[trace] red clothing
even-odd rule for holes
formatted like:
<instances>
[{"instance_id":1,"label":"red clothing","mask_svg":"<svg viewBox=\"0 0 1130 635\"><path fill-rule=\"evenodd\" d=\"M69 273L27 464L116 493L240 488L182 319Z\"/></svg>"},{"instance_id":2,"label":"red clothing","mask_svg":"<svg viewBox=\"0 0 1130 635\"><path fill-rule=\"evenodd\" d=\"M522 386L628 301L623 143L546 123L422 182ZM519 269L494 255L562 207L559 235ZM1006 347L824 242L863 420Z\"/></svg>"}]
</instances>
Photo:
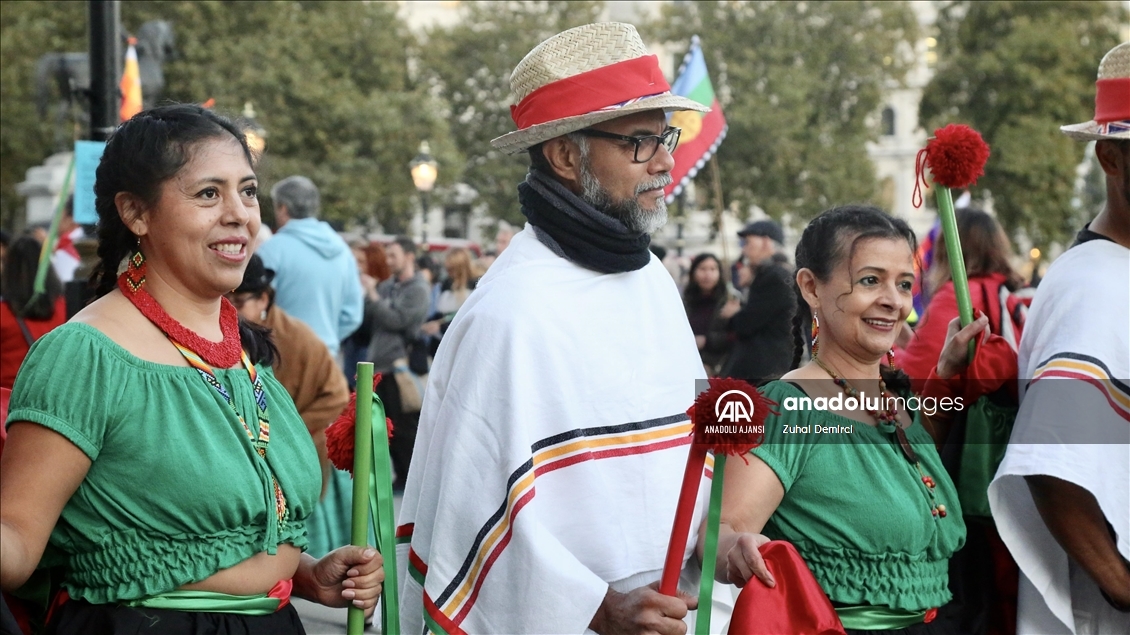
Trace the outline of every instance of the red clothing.
<instances>
[{"instance_id":1,"label":"red clothing","mask_svg":"<svg viewBox=\"0 0 1130 635\"><path fill-rule=\"evenodd\" d=\"M949 322L959 314L953 282L948 280L932 298L907 347L897 353L897 363L910 377L916 391L920 392L925 380L936 366L943 347ZM1001 286L1008 280L1004 274L995 273L987 276L980 276L969 279L969 284L972 307L988 315L992 332L999 335L1001 319L1005 317L1001 315L999 294Z\"/></svg>"},{"instance_id":2,"label":"red clothing","mask_svg":"<svg viewBox=\"0 0 1130 635\"><path fill-rule=\"evenodd\" d=\"M7 302L0 302L0 387L12 389L19 368L30 349L11 309ZM46 320L25 319L25 323L33 339L37 340L49 331L66 322L66 300L60 295L55 304L55 311L52 317Z\"/></svg>"}]
</instances>

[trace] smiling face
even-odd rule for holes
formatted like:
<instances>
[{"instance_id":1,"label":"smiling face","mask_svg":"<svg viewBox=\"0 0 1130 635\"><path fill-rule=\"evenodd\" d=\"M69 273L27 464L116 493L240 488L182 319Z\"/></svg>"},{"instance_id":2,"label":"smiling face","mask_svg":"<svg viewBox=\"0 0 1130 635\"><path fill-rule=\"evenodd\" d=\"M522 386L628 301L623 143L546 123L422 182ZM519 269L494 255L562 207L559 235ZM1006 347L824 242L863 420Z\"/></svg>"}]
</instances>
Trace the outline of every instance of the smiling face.
<instances>
[{"instance_id":1,"label":"smiling face","mask_svg":"<svg viewBox=\"0 0 1130 635\"><path fill-rule=\"evenodd\" d=\"M911 311L914 276L912 251L906 240L879 238L858 241L852 254L849 235L846 239L844 262L838 263L828 281L814 280L810 288L814 297L805 296L819 316L821 357L830 349L838 349L856 360L876 363L893 347L900 325Z\"/></svg>"},{"instance_id":2,"label":"smiling face","mask_svg":"<svg viewBox=\"0 0 1130 635\"><path fill-rule=\"evenodd\" d=\"M126 225L140 238L142 251L154 278L186 295L200 299L215 298L239 286L250 255L249 244L260 228L260 211L257 196L257 179L239 143L230 136L205 139L188 148L189 160L174 177L163 183L156 204L146 207L129 194L120 193L117 200Z\"/></svg>"}]
</instances>

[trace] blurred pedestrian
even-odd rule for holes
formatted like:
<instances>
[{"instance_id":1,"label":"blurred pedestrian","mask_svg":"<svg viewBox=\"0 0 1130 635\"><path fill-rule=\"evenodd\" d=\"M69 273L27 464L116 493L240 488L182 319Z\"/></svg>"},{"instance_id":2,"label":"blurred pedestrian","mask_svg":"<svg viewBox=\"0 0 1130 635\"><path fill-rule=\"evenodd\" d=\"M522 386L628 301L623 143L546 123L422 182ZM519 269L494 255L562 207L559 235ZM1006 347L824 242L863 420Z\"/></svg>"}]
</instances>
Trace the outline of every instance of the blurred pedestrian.
<instances>
[{"instance_id":1,"label":"blurred pedestrian","mask_svg":"<svg viewBox=\"0 0 1130 635\"><path fill-rule=\"evenodd\" d=\"M471 254L467 249L457 249L447 251L444 263L446 276L441 285L439 295L427 320L421 327L421 332L428 338L427 343L429 354L434 357L439 342L456 314L475 288L477 280L474 276Z\"/></svg>"},{"instance_id":2,"label":"blurred pedestrian","mask_svg":"<svg viewBox=\"0 0 1130 635\"><path fill-rule=\"evenodd\" d=\"M73 195L69 195L65 203L63 214L60 220L58 231L58 239L51 260L52 264L62 283L71 282L75 277L75 273L81 265L81 257L75 245L76 241L86 237L83 227L74 221L73 212Z\"/></svg>"},{"instance_id":3,"label":"blurred pedestrian","mask_svg":"<svg viewBox=\"0 0 1130 635\"><path fill-rule=\"evenodd\" d=\"M361 287L366 297L374 297L377 284L390 277L384 249L380 243L362 238L356 238L349 242L351 251L357 263ZM366 322L363 319L356 329L342 341L342 366L350 391L355 388L356 363L368 360L368 349L371 338L371 333Z\"/></svg>"},{"instance_id":4,"label":"blurred pedestrian","mask_svg":"<svg viewBox=\"0 0 1130 635\"><path fill-rule=\"evenodd\" d=\"M325 222L318 220L320 209L320 193L314 183L305 176L291 176L275 184L271 191L278 228L274 236L260 247L258 252L266 267L275 271L276 303L293 317L302 320L316 332L335 357L342 341L360 326L363 315L363 298L356 261L345 241Z\"/></svg>"},{"instance_id":5,"label":"blurred pedestrian","mask_svg":"<svg viewBox=\"0 0 1130 635\"><path fill-rule=\"evenodd\" d=\"M35 298L34 287L42 245L31 236L25 236L18 239L5 251L0 290L0 388L12 389L19 368L33 343L48 332L66 321L66 308L62 284L53 268L48 268L44 294Z\"/></svg>"},{"instance_id":6,"label":"blurred pedestrian","mask_svg":"<svg viewBox=\"0 0 1130 635\"><path fill-rule=\"evenodd\" d=\"M495 252L496 256L501 254L508 247L515 232L514 228L507 221L500 220L498 224L498 229L495 240Z\"/></svg>"},{"instance_id":7,"label":"blurred pedestrian","mask_svg":"<svg viewBox=\"0 0 1130 635\"><path fill-rule=\"evenodd\" d=\"M427 314L429 299L429 287L424 277L416 268L417 246L409 237L400 236L385 248L391 277L378 285L375 291L365 302L365 320L371 333L368 358L383 378L377 387L377 393L384 404L387 416L393 421L395 432L390 442L390 453L396 474L394 490L402 490L408 474L419 416L423 387L415 384L416 380L408 366L410 347Z\"/></svg>"},{"instance_id":8,"label":"blurred pedestrian","mask_svg":"<svg viewBox=\"0 0 1130 635\"><path fill-rule=\"evenodd\" d=\"M732 347L727 330L728 317L723 314L729 304L729 311L736 311L740 306L740 302L728 292L728 286L722 275L722 264L712 253L701 253L691 261L689 280L683 294L683 301L704 368L709 376L714 377L718 375Z\"/></svg>"},{"instance_id":9,"label":"blurred pedestrian","mask_svg":"<svg viewBox=\"0 0 1130 635\"><path fill-rule=\"evenodd\" d=\"M792 368L793 350L791 339L791 323L796 307L791 271L784 268L774 260L774 255L783 247L784 235L780 225L770 220L761 220L749 224L737 233L742 242L742 252L750 282L747 288L745 300L740 309L735 312L732 305L721 314L729 319L728 330L735 342L732 353L720 372L723 376L743 379L755 385L768 379L778 377Z\"/></svg>"},{"instance_id":10,"label":"blurred pedestrian","mask_svg":"<svg viewBox=\"0 0 1130 635\"><path fill-rule=\"evenodd\" d=\"M955 211L972 307L990 317L990 331L1007 338L1015 349L1019 346L1028 299L1013 294L1023 286L1022 278L1012 267L1011 262L1015 256L1007 236L995 219L981 210L966 208ZM936 363L945 339L949 322L959 314L944 235L939 235L935 248L933 262L927 274L926 287L930 301L907 346L897 357L898 364L910 377L919 391Z\"/></svg>"}]
</instances>

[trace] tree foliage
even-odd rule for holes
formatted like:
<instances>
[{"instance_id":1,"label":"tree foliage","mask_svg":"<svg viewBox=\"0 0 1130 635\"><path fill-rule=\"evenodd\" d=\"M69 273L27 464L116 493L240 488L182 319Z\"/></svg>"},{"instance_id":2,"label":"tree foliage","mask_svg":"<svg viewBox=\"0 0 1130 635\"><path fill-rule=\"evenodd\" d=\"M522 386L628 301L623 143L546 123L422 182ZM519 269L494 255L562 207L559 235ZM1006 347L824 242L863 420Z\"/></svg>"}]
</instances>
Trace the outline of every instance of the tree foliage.
<instances>
[{"instance_id":1,"label":"tree foliage","mask_svg":"<svg viewBox=\"0 0 1130 635\"><path fill-rule=\"evenodd\" d=\"M491 149L490 140L515 129L508 106L513 102L508 79L514 68L533 47L558 32L598 20L604 2L576 2L490 1L465 3L463 19L455 26L431 28L421 52L422 72L450 109L451 134L458 148L467 158L463 180L477 191L491 216L517 223L522 221L514 188L524 179L529 162L525 154L509 157Z\"/></svg>"},{"instance_id":2,"label":"tree foliage","mask_svg":"<svg viewBox=\"0 0 1130 635\"><path fill-rule=\"evenodd\" d=\"M904 2L718 2L678 3L665 7L662 18L645 31L661 41L687 47L692 35L700 34L706 59L730 129L718 152L725 200L737 202L742 211L755 204L777 219L787 212L806 219L833 205L872 199L876 192L874 169L866 152L866 143L879 135L875 115L885 86L903 76L918 29L914 15Z\"/></svg>"},{"instance_id":3,"label":"tree foliage","mask_svg":"<svg viewBox=\"0 0 1130 635\"><path fill-rule=\"evenodd\" d=\"M212 97L219 112L238 116L245 102L253 102L259 122L269 132L267 152L259 170L265 192L276 180L297 172L311 177L322 189L323 217L344 221L376 219L391 230L403 229L417 200L407 167L421 140L428 140L440 165L440 185L458 180L462 161L451 140L436 100L410 80L408 56L415 41L396 14L396 3L326 2L233 2L210 0L195 2L123 2L121 12L123 31L133 31L150 18L173 22L179 55L165 65L166 100L200 103ZM4 193L51 150L44 142L26 143L9 155L8 107L29 108L26 97L18 104L14 94L30 84L30 70L39 54L56 50L85 50L85 41L44 38L44 44L29 42L28 26L51 22L41 30L62 33L86 29L85 7L79 2L12 3L4 8ZM27 48L9 57L9 34L23 40ZM23 118L43 138L52 124Z\"/></svg>"},{"instance_id":4,"label":"tree foliage","mask_svg":"<svg viewBox=\"0 0 1130 635\"><path fill-rule=\"evenodd\" d=\"M79 52L87 50L87 27L86 4L79 2L27 2L23 3L5 3L0 11L0 102L0 214L2 227L12 228L17 215L23 208L23 198L17 194L16 185L24 180L27 169L39 164L54 151L56 130L54 115L50 121L41 121L36 111L34 100L34 78L36 62L40 55L50 52Z\"/></svg>"},{"instance_id":5,"label":"tree foliage","mask_svg":"<svg viewBox=\"0 0 1130 635\"><path fill-rule=\"evenodd\" d=\"M1058 126L1085 121L1093 116L1097 65L1103 54L1119 42L1118 26L1127 24L1126 9L1112 2L1008 2L955 2L946 4L939 13L938 71L926 89L920 107L921 120L931 129L952 122L965 122L981 132L993 151L976 188L991 191L995 211L1003 224L1013 235L1025 234L1037 245L1067 240L1096 209L1076 210L1072 206L1077 166L1083 158L1084 145L1061 134Z\"/></svg>"}]
</instances>

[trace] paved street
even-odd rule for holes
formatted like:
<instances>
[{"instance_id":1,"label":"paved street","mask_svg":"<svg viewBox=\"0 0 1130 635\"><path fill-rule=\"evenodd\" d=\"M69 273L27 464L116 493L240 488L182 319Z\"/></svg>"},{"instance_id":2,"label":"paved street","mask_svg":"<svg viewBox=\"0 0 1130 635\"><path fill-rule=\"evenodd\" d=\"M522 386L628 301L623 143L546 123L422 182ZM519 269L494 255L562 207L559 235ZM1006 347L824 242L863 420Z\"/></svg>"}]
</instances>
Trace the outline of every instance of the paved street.
<instances>
[{"instance_id":1,"label":"paved street","mask_svg":"<svg viewBox=\"0 0 1130 635\"><path fill-rule=\"evenodd\" d=\"M308 635L342 635L346 634L347 610L330 608L301 599L292 600L301 617L303 624ZM378 625L367 631L373 633L379 632L379 618L377 619Z\"/></svg>"}]
</instances>

